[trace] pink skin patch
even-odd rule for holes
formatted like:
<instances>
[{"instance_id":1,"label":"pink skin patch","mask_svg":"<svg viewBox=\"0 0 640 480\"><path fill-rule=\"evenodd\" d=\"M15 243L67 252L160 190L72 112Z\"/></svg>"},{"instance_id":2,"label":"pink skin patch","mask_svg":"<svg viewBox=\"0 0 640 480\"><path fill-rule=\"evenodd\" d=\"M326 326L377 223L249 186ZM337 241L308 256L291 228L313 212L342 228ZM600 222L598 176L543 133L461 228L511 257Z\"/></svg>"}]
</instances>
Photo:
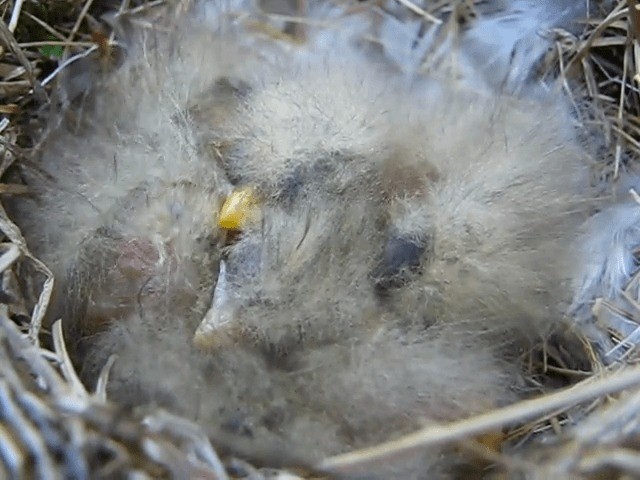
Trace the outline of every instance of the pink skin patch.
<instances>
[{"instance_id":1,"label":"pink skin patch","mask_svg":"<svg viewBox=\"0 0 640 480\"><path fill-rule=\"evenodd\" d=\"M116 266L118 270L124 277L137 278L144 276L152 275L157 270L160 263L160 253L157 248L148 240L134 238L129 240L121 242L120 254L117 261Z\"/></svg>"},{"instance_id":2,"label":"pink skin patch","mask_svg":"<svg viewBox=\"0 0 640 480\"><path fill-rule=\"evenodd\" d=\"M194 270L191 265L178 265L178 259L172 247L167 244L160 246L165 250L161 252L157 246L147 239L134 238L120 242L117 260L112 268L108 268L100 288L93 291L87 313L87 318L90 330L97 330L106 323L122 320L134 315L149 314L160 311L166 311L168 307L179 309L186 308L196 300Z\"/></svg>"}]
</instances>

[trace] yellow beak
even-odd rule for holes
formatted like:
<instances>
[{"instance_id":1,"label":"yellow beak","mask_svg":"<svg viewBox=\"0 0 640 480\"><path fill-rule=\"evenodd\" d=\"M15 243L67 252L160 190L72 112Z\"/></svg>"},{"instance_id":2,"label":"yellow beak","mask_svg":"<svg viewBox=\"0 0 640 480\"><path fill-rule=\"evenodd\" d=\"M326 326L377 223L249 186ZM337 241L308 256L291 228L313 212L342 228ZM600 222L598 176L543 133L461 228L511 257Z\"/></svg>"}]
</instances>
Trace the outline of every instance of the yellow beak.
<instances>
[{"instance_id":1,"label":"yellow beak","mask_svg":"<svg viewBox=\"0 0 640 480\"><path fill-rule=\"evenodd\" d=\"M218 226L223 229L228 230L242 230L249 223L258 218L259 214L258 199L255 190L251 187L242 187L233 191L227 198L221 208L218 218Z\"/></svg>"}]
</instances>

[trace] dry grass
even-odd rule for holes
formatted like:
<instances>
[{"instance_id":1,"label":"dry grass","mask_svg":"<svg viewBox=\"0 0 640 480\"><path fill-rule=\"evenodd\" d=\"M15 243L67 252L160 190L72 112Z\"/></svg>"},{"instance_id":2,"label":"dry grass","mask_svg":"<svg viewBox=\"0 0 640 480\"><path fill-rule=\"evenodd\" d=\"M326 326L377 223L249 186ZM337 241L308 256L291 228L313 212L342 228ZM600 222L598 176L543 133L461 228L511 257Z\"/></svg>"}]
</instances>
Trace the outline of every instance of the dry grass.
<instances>
[{"instance_id":1,"label":"dry grass","mask_svg":"<svg viewBox=\"0 0 640 480\"><path fill-rule=\"evenodd\" d=\"M609 1L591 2L592 15L586 19L583 32L577 37L565 31L556 31L556 49L548 57L547 70L559 75L557 81L566 91L583 114L582 121L586 127L591 127L594 134L602 135L607 148L600 166L604 177L618 177L621 167L640 154L640 99L638 87L640 59L640 13L630 15L630 6L637 4L636 0Z\"/></svg>"},{"instance_id":2,"label":"dry grass","mask_svg":"<svg viewBox=\"0 0 640 480\"><path fill-rule=\"evenodd\" d=\"M40 328L54 282L48 268L31 255L22 235L0 206L0 364L0 453L7 478L22 471L27 476L63 471L73 465L97 477L132 471L152 477L168 476L224 479L233 476L296 478L277 472L258 471L240 459L224 457L222 463L206 437L193 424L162 412L125 412L105 399L108 365L94 392L88 392L78 379L67 356L58 324L49 333ZM493 467L486 476L510 477L518 473L537 478L640 478L640 366L636 366L640 329L640 272L619 299L597 302L594 313L610 337L622 360L606 365L578 332L568 332L553 338L522 360L534 385L544 394L537 398L446 425L434 425L393 442L325 460L318 470L343 473L418 449L447 444L466 449ZM32 2L14 1L1 3L0 46L0 177L17 161L27 161L40 129L39 111L52 101L56 77L72 62L87 55L110 56L115 39L99 16L107 10L145 23L145 19L165 9L165 1L111 3L97 0ZM640 11L633 10L637 0L591 2L593 13L579 36L556 30L556 48L547 56L543 71L572 97L584 125L606 142L598 168L600 178L615 179L623 168L632 168L640 153ZM398 1L411 14L433 24L448 18L462 3L449 0L432 2L433 8L424 11L408 0ZM22 185L0 183L0 196L29 194ZM54 351L40 348L40 339L51 335ZM303 41L303 34L295 31L287 40ZM360 10L382 2L368 1L354 8ZM187 3L173 3L172 7L183 11ZM303 19L289 18L295 24L304 24Z\"/></svg>"}]
</instances>

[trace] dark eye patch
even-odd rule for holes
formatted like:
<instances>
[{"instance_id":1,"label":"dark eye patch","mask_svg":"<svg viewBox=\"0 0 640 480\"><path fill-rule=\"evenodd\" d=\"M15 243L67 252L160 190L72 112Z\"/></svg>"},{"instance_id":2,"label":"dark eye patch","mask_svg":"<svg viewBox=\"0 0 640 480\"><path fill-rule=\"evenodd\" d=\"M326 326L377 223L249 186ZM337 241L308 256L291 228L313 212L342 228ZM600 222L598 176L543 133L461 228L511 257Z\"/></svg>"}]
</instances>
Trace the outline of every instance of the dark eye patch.
<instances>
[{"instance_id":1,"label":"dark eye patch","mask_svg":"<svg viewBox=\"0 0 640 480\"><path fill-rule=\"evenodd\" d=\"M308 173L306 171L307 169L300 166L296 168L281 181L278 190L277 199L287 206L290 206L302 193L304 187L307 182Z\"/></svg>"},{"instance_id":2,"label":"dark eye patch","mask_svg":"<svg viewBox=\"0 0 640 480\"><path fill-rule=\"evenodd\" d=\"M290 206L298 199L304 196L305 190L313 184L317 185L328 178L333 178L335 169L332 163L335 159L332 154L331 159L320 159L314 162L310 165L305 164L296 166L292 171L285 176L278 186L277 200L286 206Z\"/></svg>"},{"instance_id":3,"label":"dark eye patch","mask_svg":"<svg viewBox=\"0 0 640 480\"><path fill-rule=\"evenodd\" d=\"M375 290L380 295L385 295L390 289L397 288L406 283L410 274L419 273L422 265L423 256L426 250L428 241L418 239L392 235L388 240L384 250L382 260L378 267L374 270L373 275Z\"/></svg>"}]
</instances>

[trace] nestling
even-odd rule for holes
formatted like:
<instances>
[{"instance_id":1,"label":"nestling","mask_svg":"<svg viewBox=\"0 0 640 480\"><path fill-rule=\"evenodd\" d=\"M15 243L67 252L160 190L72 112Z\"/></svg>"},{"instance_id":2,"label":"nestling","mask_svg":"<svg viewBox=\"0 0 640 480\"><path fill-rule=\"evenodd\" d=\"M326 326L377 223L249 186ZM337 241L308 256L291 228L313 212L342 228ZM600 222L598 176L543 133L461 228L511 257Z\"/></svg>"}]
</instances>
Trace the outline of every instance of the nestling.
<instances>
[{"instance_id":1,"label":"nestling","mask_svg":"<svg viewBox=\"0 0 640 480\"><path fill-rule=\"evenodd\" d=\"M514 401L525 389L514 363L522 347L546 334L563 315L572 299L570 266L578 229L589 213L588 155L579 142L568 108L560 96L541 88L529 97L518 97L488 87L441 81L439 74L402 73L349 35L339 34L299 48L260 36L245 19L262 18L251 2L200 3L175 33L133 39L125 65L104 79L88 98L77 124L65 120L43 146L37 172L23 174L38 196L39 204L13 206L33 250L55 270L57 307L51 316L63 316L87 382L92 382L110 354L118 354L108 389L113 401L134 405L161 405L198 420L214 434L227 432L263 446L276 441L296 446L310 461L409 432L426 422L452 420ZM449 460L433 455L415 462L402 476L419 478L442 473ZM220 216L225 201L232 192L243 192L240 217ZM240 227L231 243L226 229Z\"/></svg>"}]
</instances>

